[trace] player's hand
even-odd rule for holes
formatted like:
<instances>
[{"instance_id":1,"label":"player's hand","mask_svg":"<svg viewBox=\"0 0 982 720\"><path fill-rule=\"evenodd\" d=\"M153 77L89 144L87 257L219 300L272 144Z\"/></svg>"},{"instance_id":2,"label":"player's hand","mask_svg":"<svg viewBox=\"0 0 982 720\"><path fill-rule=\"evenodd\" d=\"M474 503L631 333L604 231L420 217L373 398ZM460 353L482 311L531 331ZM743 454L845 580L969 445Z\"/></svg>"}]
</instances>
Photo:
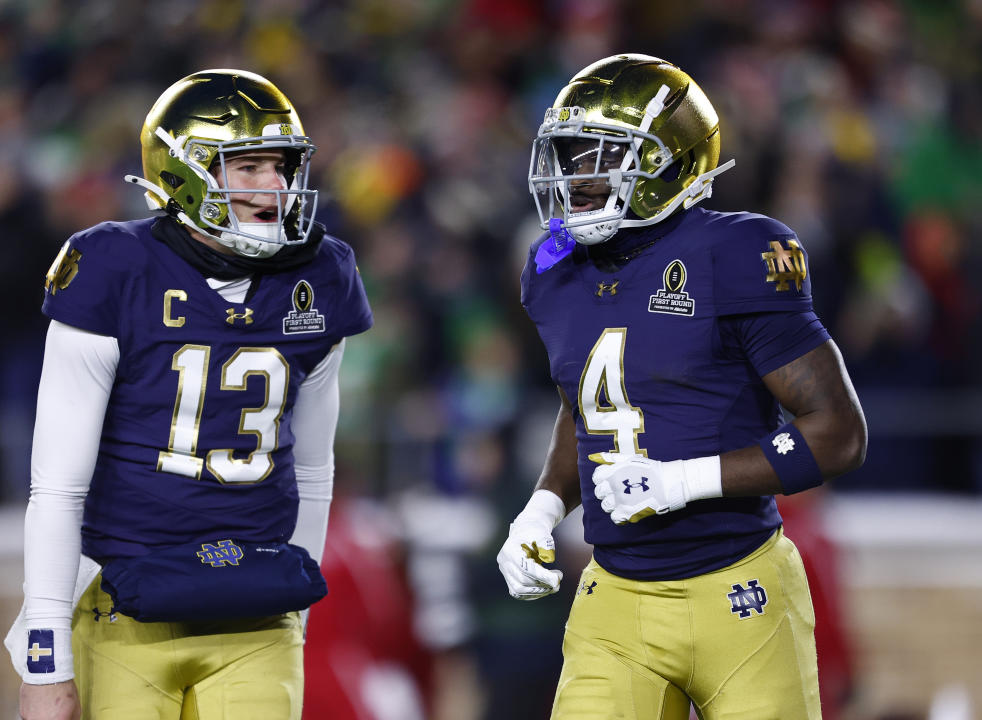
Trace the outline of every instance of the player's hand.
<instances>
[{"instance_id":1,"label":"player's hand","mask_svg":"<svg viewBox=\"0 0 982 720\"><path fill-rule=\"evenodd\" d=\"M602 509L610 514L612 521L618 524L633 523L653 514L663 514L683 508L694 500L723 496L719 455L667 462L652 460L641 456L615 453L599 453L600 460L604 463L595 469L592 477L595 487L595 495L601 502Z\"/></svg>"},{"instance_id":2,"label":"player's hand","mask_svg":"<svg viewBox=\"0 0 982 720\"><path fill-rule=\"evenodd\" d=\"M618 524L633 523L653 514L662 514L685 507L686 501L683 485L684 474L681 470L682 461L662 462L635 455L611 453L602 453L601 458L606 462L595 469L592 477L595 487L595 495L601 502L602 509L610 514L612 521Z\"/></svg>"},{"instance_id":3,"label":"player's hand","mask_svg":"<svg viewBox=\"0 0 982 720\"><path fill-rule=\"evenodd\" d=\"M81 708L77 689L73 679L61 682L41 685L22 683L20 691L20 717L24 720L81 720Z\"/></svg>"},{"instance_id":4,"label":"player's hand","mask_svg":"<svg viewBox=\"0 0 982 720\"><path fill-rule=\"evenodd\" d=\"M535 493L527 506L510 525L509 534L497 556L497 561L511 596L521 600L533 600L556 592L563 577L562 571L543 567L555 561L555 543L551 532L565 514L565 509L559 497L548 491L540 490Z\"/></svg>"}]
</instances>

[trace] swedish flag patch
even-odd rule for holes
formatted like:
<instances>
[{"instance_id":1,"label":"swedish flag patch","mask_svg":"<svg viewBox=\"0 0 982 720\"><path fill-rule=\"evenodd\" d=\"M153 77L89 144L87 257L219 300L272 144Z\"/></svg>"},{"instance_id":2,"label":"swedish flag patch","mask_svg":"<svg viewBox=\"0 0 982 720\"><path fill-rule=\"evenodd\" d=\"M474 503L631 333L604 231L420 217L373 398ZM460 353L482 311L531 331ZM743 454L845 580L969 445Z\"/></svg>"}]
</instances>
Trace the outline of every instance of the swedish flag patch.
<instances>
[{"instance_id":1,"label":"swedish flag patch","mask_svg":"<svg viewBox=\"0 0 982 720\"><path fill-rule=\"evenodd\" d=\"M29 673L41 674L55 672L54 645L54 634L52 629L30 629L28 633L27 662L27 669Z\"/></svg>"}]
</instances>

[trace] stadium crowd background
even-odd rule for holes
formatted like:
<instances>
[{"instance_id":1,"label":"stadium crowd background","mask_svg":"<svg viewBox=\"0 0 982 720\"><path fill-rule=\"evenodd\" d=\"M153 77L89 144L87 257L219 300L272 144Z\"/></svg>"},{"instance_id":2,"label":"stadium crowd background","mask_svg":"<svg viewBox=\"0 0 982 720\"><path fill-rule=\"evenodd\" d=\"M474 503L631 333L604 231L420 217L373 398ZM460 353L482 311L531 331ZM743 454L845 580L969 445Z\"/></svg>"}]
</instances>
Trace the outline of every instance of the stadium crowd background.
<instances>
[{"instance_id":1,"label":"stadium crowd background","mask_svg":"<svg viewBox=\"0 0 982 720\"><path fill-rule=\"evenodd\" d=\"M411 673L432 717L541 717L557 675L562 622L576 575L567 575L565 594L530 605L509 600L494 562L494 553L537 477L557 406L543 351L518 301L518 277L538 222L525 184L531 140L557 90L582 66L617 51L643 52L671 59L697 79L721 113L723 160L735 157L737 166L717 181L710 208L766 212L795 228L809 252L816 310L838 340L868 417L871 441L865 467L837 482L824 497L860 496L871 503L894 496L944 497L975 504L982 496L982 18L980 0L705 0L639 3L632 0L356 0L172 0L166 3L117 0L0 0L0 308L0 498L19 513L27 496L34 403L46 322L39 312L44 272L68 235L103 220L142 217L145 201L121 176L140 171L139 130L152 101L174 80L202 68L239 67L265 74L291 97L317 146L314 174L322 193L320 220L355 248L376 317L375 329L350 341L342 374L342 417L337 446L336 505L327 542L348 527L346 542L366 533L380 563L405 582L414 650L426 658ZM576 547L573 527L565 552L571 568L587 549ZM926 707L909 707L893 717L925 718ZM380 720L403 717L388 705L373 711ZM377 566L352 562L352 576Z\"/></svg>"}]
</instances>

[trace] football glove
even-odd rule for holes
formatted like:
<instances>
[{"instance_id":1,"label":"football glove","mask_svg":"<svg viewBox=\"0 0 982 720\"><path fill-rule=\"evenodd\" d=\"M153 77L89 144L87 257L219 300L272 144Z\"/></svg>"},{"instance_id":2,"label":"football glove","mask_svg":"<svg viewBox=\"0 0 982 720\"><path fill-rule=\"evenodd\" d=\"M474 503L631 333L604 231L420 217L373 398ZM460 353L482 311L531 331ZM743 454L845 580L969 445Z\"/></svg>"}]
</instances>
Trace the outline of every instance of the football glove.
<instances>
[{"instance_id":1,"label":"football glove","mask_svg":"<svg viewBox=\"0 0 982 720\"><path fill-rule=\"evenodd\" d=\"M601 453L600 457L604 463L595 469L592 477L595 487L595 495L601 502L602 509L610 515L615 524L634 523L653 514L663 514L683 508L693 500L722 496L719 456L664 462L633 455L614 453Z\"/></svg>"},{"instance_id":2,"label":"football glove","mask_svg":"<svg viewBox=\"0 0 982 720\"><path fill-rule=\"evenodd\" d=\"M561 571L544 567L555 560L555 543L551 533L566 514L565 506L557 495L547 490L537 490L532 496L525 508L510 525L509 534L497 556L497 561L511 596L521 600L533 600L556 592L563 576Z\"/></svg>"}]
</instances>

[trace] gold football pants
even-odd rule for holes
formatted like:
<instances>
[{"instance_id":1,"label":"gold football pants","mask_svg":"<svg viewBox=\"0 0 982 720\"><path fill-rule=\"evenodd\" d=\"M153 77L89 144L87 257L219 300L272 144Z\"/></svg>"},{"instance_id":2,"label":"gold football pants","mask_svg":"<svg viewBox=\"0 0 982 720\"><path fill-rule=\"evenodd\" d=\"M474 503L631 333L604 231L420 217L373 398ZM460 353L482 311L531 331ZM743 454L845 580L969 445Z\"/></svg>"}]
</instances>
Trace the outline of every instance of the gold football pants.
<instances>
[{"instance_id":1,"label":"gold football pants","mask_svg":"<svg viewBox=\"0 0 982 720\"><path fill-rule=\"evenodd\" d=\"M592 560L582 574L566 628L563 647L564 663L552 711L552 720L688 720L690 699L702 720L820 720L813 609L802 562L795 546L780 530L751 555L723 569L697 577L675 581L634 581L611 575Z\"/></svg>"},{"instance_id":2,"label":"gold football pants","mask_svg":"<svg viewBox=\"0 0 982 720\"><path fill-rule=\"evenodd\" d=\"M170 623L141 623L123 615L111 613L112 599L100 589L99 576L81 597L73 618L73 649L77 684L85 720L300 720L303 690L302 657L302 632L298 613L256 619Z\"/></svg>"}]
</instances>

